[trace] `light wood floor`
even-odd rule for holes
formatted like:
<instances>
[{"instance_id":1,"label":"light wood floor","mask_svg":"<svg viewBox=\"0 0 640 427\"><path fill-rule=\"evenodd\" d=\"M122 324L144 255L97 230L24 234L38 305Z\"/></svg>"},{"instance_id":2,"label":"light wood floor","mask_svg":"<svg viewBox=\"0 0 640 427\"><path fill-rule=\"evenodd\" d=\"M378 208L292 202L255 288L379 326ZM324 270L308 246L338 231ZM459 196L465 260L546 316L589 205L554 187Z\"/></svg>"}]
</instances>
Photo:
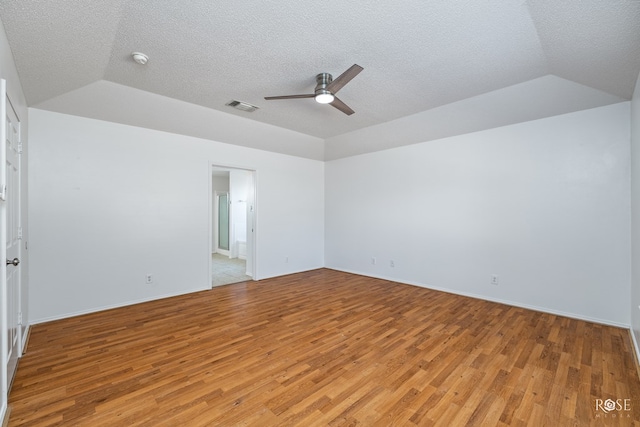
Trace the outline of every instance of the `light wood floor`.
<instances>
[{"instance_id":1,"label":"light wood floor","mask_svg":"<svg viewBox=\"0 0 640 427\"><path fill-rule=\"evenodd\" d=\"M33 326L27 353L20 363L10 396L11 414L9 426L394 426L467 426L534 426L640 425L640 386L627 330L552 315L324 269L274 279L224 286L208 291ZM597 399L630 399L631 410L606 412L596 408Z\"/></svg>"}]
</instances>

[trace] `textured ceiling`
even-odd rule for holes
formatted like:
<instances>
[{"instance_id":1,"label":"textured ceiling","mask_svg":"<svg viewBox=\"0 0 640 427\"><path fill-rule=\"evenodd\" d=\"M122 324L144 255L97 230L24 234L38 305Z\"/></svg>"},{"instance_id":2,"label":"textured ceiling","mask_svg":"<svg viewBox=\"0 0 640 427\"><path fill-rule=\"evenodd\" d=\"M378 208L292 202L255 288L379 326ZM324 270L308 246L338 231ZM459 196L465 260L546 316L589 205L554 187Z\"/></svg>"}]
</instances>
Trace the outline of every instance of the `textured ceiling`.
<instances>
[{"instance_id":1,"label":"textured ceiling","mask_svg":"<svg viewBox=\"0 0 640 427\"><path fill-rule=\"evenodd\" d=\"M191 0L185 3L172 0L0 0L0 13L29 105L36 106L101 79L326 139L405 117L549 75L553 75L623 99L630 99L640 68L640 2L636 0L478 0L399 1L290 0L274 2ZM330 72L335 77L356 62L365 70L340 91L339 97L357 112L352 117L309 99L265 102L264 96L312 93L317 72ZM255 114L237 111L223 105L234 98L261 107ZM134 51L144 52L151 58L144 68L133 62L129 54Z\"/></svg>"}]
</instances>

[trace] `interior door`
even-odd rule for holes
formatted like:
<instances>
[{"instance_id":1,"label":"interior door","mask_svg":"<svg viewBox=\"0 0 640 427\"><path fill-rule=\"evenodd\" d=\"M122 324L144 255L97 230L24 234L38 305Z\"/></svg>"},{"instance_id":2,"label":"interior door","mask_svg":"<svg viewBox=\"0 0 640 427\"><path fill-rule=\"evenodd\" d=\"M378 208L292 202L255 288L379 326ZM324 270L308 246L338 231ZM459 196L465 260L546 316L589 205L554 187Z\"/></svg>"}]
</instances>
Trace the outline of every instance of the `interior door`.
<instances>
[{"instance_id":1,"label":"interior door","mask_svg":"<svg viewBox=\"0 0 640 427\"><path fill-rule=\"evenodd\" d=\"M255 172L251 171L248 183L247 198L247 217L246 228L247 226L246 234L247 238L246 240L247 244L246 263L246 275L254 277L254 267L255 223Z\"/></svg>"},{"instance_id":2,"label":"interior door","mask_svg":"<svg viewBox=\"0 0 640 427\"><path fill-rule=\"evenodd\" d=\"M16 370L19 353L20 334L22 321L20 314L20 277L20 242L21 238L20 209L20 159L21 155L20 124L18 117L9 100L5 95L4 101L6 102L5 145L5 172L6 176L4 193L6 238L6 293L7 351L6 355L7 367L7 387L11 382Z\"/></svg>"}]
</instances>

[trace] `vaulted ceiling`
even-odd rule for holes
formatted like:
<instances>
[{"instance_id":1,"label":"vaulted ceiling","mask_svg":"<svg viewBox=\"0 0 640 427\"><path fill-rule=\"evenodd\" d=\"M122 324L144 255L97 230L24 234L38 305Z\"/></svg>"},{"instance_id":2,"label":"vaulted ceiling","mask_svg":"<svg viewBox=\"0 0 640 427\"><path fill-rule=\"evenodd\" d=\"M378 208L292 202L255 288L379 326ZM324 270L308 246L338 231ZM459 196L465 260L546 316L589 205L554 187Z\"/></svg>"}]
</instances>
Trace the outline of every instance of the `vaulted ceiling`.
<instances>
[{"instance_id":1,"label":"vaulted ceiling","mask_svg":"<svg viewBox=\"0 0 640 427\"><path fill-rule=\"evenodd\" d=\"M34 107L51 105L58 97L99 82L111 82L269 124L326 140L511 87L537 81L535 92L558 98L548 104L568 105L560 112L630 100L640 69L640 2L635 0L474 0L400 1L288 0L275 2L191 0L187 2L168 0L1 0L0 13L29 105ZM340 91L339 97L357 112L350 117L329 106L317 104L313 99L265 101L265 96L313 92L316 73L329 72L335 77L356 62L365 69ZM235 110L224 105L235 98L261 107L254 114ZM133 51L142 51L150 57L147 66L137 65L130 56ZM511 109L536 102L535 98L513 99ZM573 87L570 100L559 84ZM587 104L579 99L581 91L589 94ZM553 75L552 85L542 79Z\"/></svg>"}]
</instances>

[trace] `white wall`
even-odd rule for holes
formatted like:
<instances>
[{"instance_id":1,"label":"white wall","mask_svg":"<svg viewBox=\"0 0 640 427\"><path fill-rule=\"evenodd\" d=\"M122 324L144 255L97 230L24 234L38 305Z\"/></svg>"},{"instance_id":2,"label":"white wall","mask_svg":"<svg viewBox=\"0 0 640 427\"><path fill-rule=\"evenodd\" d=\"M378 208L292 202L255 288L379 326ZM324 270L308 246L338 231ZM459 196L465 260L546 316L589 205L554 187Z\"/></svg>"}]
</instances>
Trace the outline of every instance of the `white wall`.
<instances>
[{"instance_id":1,"label":"white wall","mask_svg":"<svg viewBox=\"0 0 640 427\"><path fill-rule=\"evenodd\" d=\"M322 267L324 263L323 254L324 166L322 162L158 131L39 110L30 109L30 219L32 226L31 257L30 319L33 323L121 305L209 288L209 241L210 163L257 169L257 257L256 274L258 279ZM153 274L154 284L145 284L145 274Z\"/></svg>"},{"instance_id":2,"label":"white wall","mask_svg":"<svg viewBox=\"0 0 640 427\"><path fill-rule=\"evenodd\" d=\"M640 77L639 75L631 104L631 192L632 214L632 271L631 294L631 322L634 340L639 360L640 358L640 349L638 345L640 342Z\"/></svg>"},{"instance_id":3,"label":"white wall","mask_svg":"<svg viewBox=\"0 0 640 427\"><path fill-rule=\"evenodd\" d=\"M229 190L229 177L216 176L212 176L212 190L215 191L224 191L228 192Z\"/></svg>"},{"instance_id":4,"label":"white wall","mask_svg":"<svg viewBox=\"0 0 640 427\"><path fill-rule=\"evenodd\" d=\"M327 267L419 285L602 322L629 325L630 264L629 159L629 102L604 107L332 161L326 164L325 260ZM491 274L499 274L499 286L490 285Z\"/></svg>"}]
</instances>

